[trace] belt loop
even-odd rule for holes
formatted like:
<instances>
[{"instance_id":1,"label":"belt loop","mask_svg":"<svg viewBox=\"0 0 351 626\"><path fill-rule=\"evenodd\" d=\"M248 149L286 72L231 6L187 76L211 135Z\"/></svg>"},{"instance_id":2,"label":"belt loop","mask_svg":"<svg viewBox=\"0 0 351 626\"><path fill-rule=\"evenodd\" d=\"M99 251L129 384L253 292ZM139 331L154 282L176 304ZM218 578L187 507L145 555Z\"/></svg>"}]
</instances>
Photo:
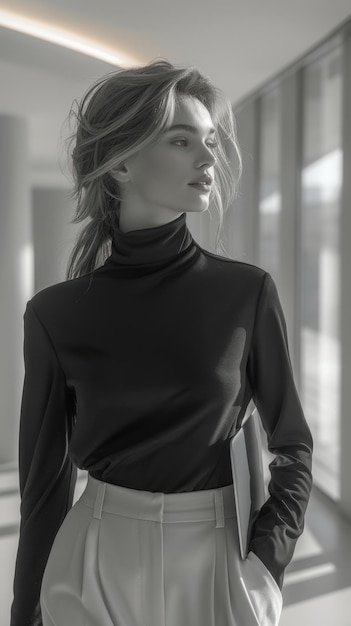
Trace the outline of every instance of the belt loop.
<instances>
[{"instance_id":1,"label":"belt loop","mask_svg":"<svg viewBox=\"0 0 351 626\"><path fill-rule=\"evenodd\" d=\"M215 500L216 522L216 528L224 527L224 510L223 497L223 493L221 489L219 489L214 491Z\"/></svg>"},{"instance_id":2,"label":"belt loop","mask_svg":"<svg viewBox=\"0 0 351 626\"><path fill-rule=\"evenodd\" d=\"M105 493L106 487L106 483L104 482L99 482L97 490L93 515L94 518L101 519L102 513L102 509Z\"/></svg>"}]
</instances>

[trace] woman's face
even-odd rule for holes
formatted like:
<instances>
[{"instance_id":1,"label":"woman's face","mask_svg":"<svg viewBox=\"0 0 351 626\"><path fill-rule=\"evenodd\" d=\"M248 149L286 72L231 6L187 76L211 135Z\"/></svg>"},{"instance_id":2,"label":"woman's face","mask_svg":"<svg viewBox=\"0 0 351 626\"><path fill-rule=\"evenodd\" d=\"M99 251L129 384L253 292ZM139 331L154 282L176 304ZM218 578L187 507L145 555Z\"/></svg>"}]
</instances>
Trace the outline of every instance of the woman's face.
<instances>
[{"instance_id":1,"label":"woman's face","mask_svg":"<svg viewBox=\"0 0 351 626\"><path fill-rule=\"evenodd\" d=\"M125 161L124 165L126 170L123 174L124 178L117 178L121 184L122 194L120 221L128 215L124 223L145 219L155 224L166 219L174 219L183 212L202 212L208 209L210 192L189 185L207 172L214 179L214 165L216 160L214 154L216 139L210 114L204 105L196 98L185 96L177 101L174 117L167 130L151 145L140 150L137 154ZM195 131L181 128L173 129L171 127L180 124L187 124L194 127Z\"/></svg>"}]
</instances>

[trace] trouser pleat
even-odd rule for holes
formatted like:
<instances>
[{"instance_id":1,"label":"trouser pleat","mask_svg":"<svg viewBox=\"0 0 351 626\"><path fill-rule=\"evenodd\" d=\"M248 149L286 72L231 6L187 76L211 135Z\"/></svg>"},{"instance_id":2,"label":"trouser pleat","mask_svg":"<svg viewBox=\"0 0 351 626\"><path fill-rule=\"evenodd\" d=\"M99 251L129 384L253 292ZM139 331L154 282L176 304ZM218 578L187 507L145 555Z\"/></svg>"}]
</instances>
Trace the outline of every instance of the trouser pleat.
<instances>
[{"instance_id":1,"label":"trouser pleat","mask_svg":"<svg viewBox=\"0 0 351 626\"><path fill-rule=\"evenodd\" d=\"M163 526L162 521L148 520L143 519L138 521L139 537L139 559L140 567L141 611L144 626L166 626L165 615L164 561L164 549ZM163 504L162 494L155 494L155 498L159 498L161 508Z\"/></svg>"}]
</instances>

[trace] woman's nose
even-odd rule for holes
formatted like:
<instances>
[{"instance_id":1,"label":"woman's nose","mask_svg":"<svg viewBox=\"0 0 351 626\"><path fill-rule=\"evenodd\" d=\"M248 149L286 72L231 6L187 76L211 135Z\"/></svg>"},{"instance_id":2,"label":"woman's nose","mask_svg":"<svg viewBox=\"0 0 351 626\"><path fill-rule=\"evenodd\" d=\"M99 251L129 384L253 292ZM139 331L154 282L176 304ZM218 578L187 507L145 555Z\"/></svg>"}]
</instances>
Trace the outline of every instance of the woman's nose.
<instances>
[{"instance_id":1,"label":"woman's nose","mask_svg":"<svg viewBox=\"0 0 351 626\"><path fill-rule=\"evenodd\" d=\"M213 166L216 162L217 161L216 157L213 153L212 149L210 148L205 147L203 155L201 157L201 166L205 165L209 167Z\"/></svg>"}]
</instances>

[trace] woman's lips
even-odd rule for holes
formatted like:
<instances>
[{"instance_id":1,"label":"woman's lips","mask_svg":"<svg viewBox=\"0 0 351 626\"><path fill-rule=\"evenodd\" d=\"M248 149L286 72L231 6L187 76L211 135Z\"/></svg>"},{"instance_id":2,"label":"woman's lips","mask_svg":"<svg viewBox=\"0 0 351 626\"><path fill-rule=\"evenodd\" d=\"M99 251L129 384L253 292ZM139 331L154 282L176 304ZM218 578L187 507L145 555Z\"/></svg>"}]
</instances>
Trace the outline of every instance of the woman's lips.
<instances>
[{"instance_id":1,"label":"woman's lips","mask_svg":"<svg viewBox=\"0 0 351 626\"><path fill-rule=\"evenodd\" d=\"M211 187L207 184L193 183L188 185L191 186L196 189L200 191L208 193L211 191Z\"/></svg>"}]
</instances>

